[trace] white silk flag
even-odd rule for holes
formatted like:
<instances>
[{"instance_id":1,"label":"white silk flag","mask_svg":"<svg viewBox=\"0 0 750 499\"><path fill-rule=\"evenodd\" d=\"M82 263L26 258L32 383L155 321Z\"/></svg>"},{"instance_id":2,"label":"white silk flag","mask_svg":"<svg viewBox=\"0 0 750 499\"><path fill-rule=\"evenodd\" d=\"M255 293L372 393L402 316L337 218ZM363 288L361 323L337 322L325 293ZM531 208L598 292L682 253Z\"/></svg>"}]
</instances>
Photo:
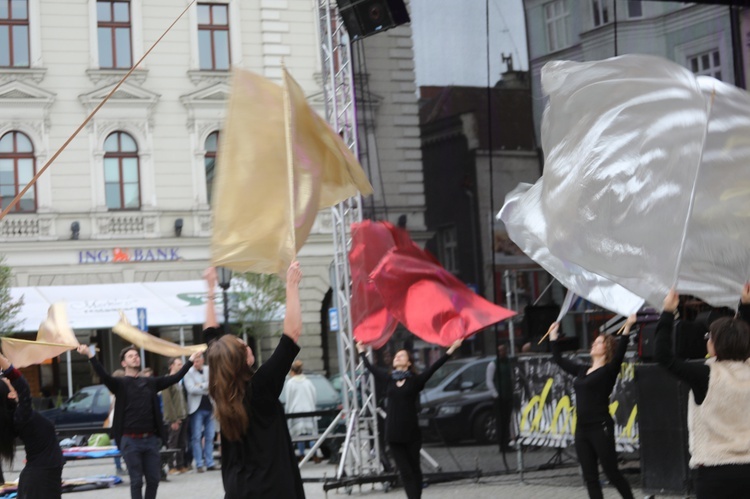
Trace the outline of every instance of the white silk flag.
<instances>
[{"instance_id":1,"label":"white silk flag","mask_svg":"<svg viewBox=\"0 0 750 499\"><path fill-rule=\"evenodd\" d=\"M354 196L358 191L367 196L373 191L361 166L342 140L308 104L301 88L285 70L283 77L284 87L280 86L261 76L243 70L235 70L225 126L218 152L217 172L212 199L213 217L213 231L211 245L212 265L229 267L238 272L283 273L307 239L318 211Z\"/></svg>"},{"instance_id":2,"label":"white silk flag","mask_svg":"<svg viewBox=\"0 0 750 499\"><path fill-rule=\"evenodd\" d=\"M744 283L750 275L750 97L747 93L709 77L697 77L680 65L654 56L628 55L602 61L580 63L567 61L549 62L542 70L542 86L549 99L541 131L546 164L543 177L533 186L520 186L509 195L499 215L515 244L576 294L627 317L645 302L659 308L671 286L681 293L692 294L715 306L735 306Z\"/></svg>"},{"instance_id":3,"label":"white silk flag","mask_svg":"<svg viewBox=\"0 0 750 499\"><path fill-rule=\"evenodd\" d=\"M72 329L69 324L65 305L61 303L55 303L49 308L47 319L41 323L35 341L24 340L7 337L1 339L4 354L16 368L21 368L38 364L58 356L65 352L76 348L79 344Z\"/></svg>"}]
</instances>

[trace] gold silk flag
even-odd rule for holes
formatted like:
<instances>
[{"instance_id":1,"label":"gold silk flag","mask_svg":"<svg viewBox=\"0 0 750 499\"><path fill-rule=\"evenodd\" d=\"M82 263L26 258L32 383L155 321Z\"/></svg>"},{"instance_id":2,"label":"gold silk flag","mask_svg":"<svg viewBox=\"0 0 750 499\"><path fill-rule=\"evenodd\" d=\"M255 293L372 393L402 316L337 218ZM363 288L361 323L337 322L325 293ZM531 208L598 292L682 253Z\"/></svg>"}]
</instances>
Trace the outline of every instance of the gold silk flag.
<instances>
[{"instance_id":1,"label":"gold silk flag","mask_svg":"<svg viewBox=\"0 0 750 499\"><path fill-rule=\"evenodd\" d=\"M263 77L247 71L235 70L227 114L218 154L217 171L212 198L213 222L211 257L213 265L227 267L240 272L283 273L306 241L319 210L336 204L356 194L370 195L372 189L359 163L340 138L308 104L301 88L285 70L283 88Z\"/></svg>"},{"instance_id":2,"label":"gold silk flag","mask_svg":"<svg viewBox=\"0 0 750 499\"><path fill-rule=\"evenodd\" d=\"M64 303L55 303L49 308L47 319L41 324L35 341L4 337L0 340L4 354L16 368L21 368L42 363L67 351L77 348L79 344L72 329L69 324Z\"/></svg>"},{"instance_id":3,"label":"gold silk flag","mask_svg":"<svg viewBox=\"0 0 750 499\"><path fill-rule=\"evenodd\" d=\"M196 352L202 352L207 348L206 344L202 344L187 346L181 346L150 334L142 331L131 325L123 313L121 311L120 316L120 321L112 328L113 332L129 343L139 348L142 348L147 351L168 357L172 357L189 356Z\"/></svg>"}]
</instances>

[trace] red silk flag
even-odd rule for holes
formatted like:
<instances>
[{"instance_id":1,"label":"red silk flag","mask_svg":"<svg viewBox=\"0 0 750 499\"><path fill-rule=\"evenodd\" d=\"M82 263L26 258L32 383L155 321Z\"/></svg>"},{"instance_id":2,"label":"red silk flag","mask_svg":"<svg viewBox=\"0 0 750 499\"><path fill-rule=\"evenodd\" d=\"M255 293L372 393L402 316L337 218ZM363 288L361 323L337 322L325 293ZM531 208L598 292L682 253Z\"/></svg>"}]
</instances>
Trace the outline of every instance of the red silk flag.
<instances>
[{"instance_id":1,"label":"red silk flag","mask_svg":"<svg viewBox=\"0 0 750 499\"><path fill-rule=\"evenodd\" d=\"M404 231L387 222L375 222L366 220L360 223L352 223L352 246L348 256L350 265L352 283L351 310L354 338L377 349L381 348L390 338L398 324L397 320L388 312L378 291L369 275L388 252L396 246L396 239L403 241L404 235L399 233Z\"/></svg>"},{"instance_id":2,"label":"red silk flag","mask_svg":"<svg viewBox=\"0 0 750 499\"><path fill-rule=\"evenodd\" d=\"M370 275L388 311L411 332L427 342L447 347L460 338L465 338L484 328L513 316L515 312L491 303L475 293L452 274L433 262L427 253L413 245L407 249L393 249L384 257Z\"/></svg>"}]
</instances>

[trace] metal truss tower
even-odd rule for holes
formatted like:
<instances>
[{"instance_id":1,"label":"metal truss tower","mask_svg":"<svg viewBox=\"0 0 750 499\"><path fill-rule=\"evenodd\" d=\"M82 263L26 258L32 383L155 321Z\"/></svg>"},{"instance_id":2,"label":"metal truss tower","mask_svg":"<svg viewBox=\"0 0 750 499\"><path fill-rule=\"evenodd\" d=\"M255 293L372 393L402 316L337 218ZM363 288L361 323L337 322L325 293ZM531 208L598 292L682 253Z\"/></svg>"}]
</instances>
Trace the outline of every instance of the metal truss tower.
<instances>
[{"instance_id":1,"label":"metal truss tower","mask_svg":"<svg viewBox=\"0 0 750 499\"><path fill-rule=\"evenodd\" d=\"M346 419L346 434L336 478L361 478L382 473L381 456L378 434L376 405L373 378L362 369L353 334L350 305L351 295L351 275L348 259L348 252L351 246L350 224L362 221L362 199L358 194L332 208L334 247L333 280L334 305L338 311L339 322L338 343L339 362L342 378L343 414ZM322 72L326 116L329 123L341 136L349 148L358 157L358 133L350 40L339 14L335 0L314 0L319 14Z\"/></svg>"}]
</instances>

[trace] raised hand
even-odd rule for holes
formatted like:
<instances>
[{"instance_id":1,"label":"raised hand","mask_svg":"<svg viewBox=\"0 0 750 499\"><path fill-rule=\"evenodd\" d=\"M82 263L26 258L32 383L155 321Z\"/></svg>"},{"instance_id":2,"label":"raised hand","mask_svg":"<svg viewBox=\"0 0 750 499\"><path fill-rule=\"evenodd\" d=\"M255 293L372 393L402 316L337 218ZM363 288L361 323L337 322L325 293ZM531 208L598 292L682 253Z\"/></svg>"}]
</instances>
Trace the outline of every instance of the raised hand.
<instances>
[{"instance_id":1,"label":"raised hand","mask_svg":"<svg viewBox=\"0 0 750 499\"><path fill-rule=\"evenodd\" d=\"M366 350L366 346L360 341L359 340L356 344L356 346L358 353L364 353Z\"/></svg>"},{"instance_id":2,"label":"raised hand","mask_svg":"<svg viewBox=\"0 0 750 499\"><path fill-rule=\"evenodd\" d=\"M741 302L742 304L746 304L750 303L750 282L746 282L743 288L741 296Z\"/></svg>"},{"instance_id":3,"label":"raised hand","mask_svg":"<svg viewBox=\"0 0 750 499\"><path fill-rule=\"evenodd\" d=\"M77 348L77 352L80 354L87 356L88 358L92 358L94 353L89 347L89 346L84 344L80 344Z\"/></svg>"},{"instance_id":4,"label":"raised hand","mask_svg":"<svg viewBox=\"0 0 750 499\"><path fill-rule=\"evenodd\" d=\"M667 295L664 300L663 305L663 311L666 312L673 313L676 311L679 304L679 296L673 288L672 288Z\"/></svg>"},{"instance_id":5,"label":"raised hand","mask_svg":"<svg viewBox=\"0 0 750 499\"><path fill-rule=\"evenodd\" d=\"M550 341L555 341L558 339L559 335L559 328L560 326L559 322L553 322L550 326L546 335L550 335L549 336Z\"/></svg>"},{"instance_id":6,"label":"raised hand","mask_svg":"<svg viewBox=\"0 0 750 499\"><path fill-rule=\"evenodd\" d=\"M631 314L626 320L622 334L626 336L630 334L632 326L636 323L637 319L637 314Z\"/></svg>"},{"instance_id":7,"label":"raised hand","mask_svg":"<svg viewBox=\"0 0 750 499\"><path fill-rule=\"evenodd\" d=\"M290 264L287 273L287 286L291 286L298 287L302 277L302 273L299 261L295 261Z\"/></svg>"},{"instance_id":8,"label":"raised hand","mask_svg":"<svg viewBox=\"0 0 750 499\"><path fill-rule=\"evenodd\" d=\"M448 348L447 352L449 355L455 352L461 345L463 341L463 337L453 342L449 348Z\"/></svg>"}]
</instances>

